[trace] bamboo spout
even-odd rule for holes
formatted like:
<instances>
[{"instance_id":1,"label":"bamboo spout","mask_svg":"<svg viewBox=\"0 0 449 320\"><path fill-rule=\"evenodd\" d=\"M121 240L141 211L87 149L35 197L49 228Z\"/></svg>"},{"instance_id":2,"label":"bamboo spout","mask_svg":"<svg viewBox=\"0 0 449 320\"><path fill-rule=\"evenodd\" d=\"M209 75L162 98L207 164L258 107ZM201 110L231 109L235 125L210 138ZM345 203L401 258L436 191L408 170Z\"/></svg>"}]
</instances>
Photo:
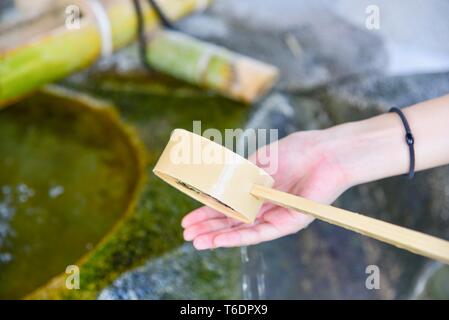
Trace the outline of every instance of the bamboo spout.
<instances>
[{"instance_id":1,"label":"bamboo spout","mask_svg":"<svg viewBox=\"0 0 449 320\"><path fill-rule=\"evenodd\" d=\"M102 39L95 20L91 15L81 18L79 29L69 29L63 24L50 30L45 30L41 33L27 32L27 26L6 30L9 38L15 38L10 32L16 33L16 38L21 39L21 44L11 47L4 46L0 51L0 107L14 101L38 88L44 84L58 80L93 63L100 56ZM115 50L123 47L135 39L137 20L132 2L128 0L109 0L103 2L110 26L112 47ZM194 11L203 9L204 4L209 4L212 0L159 0L159 4L169 18L175 20L180 18ZM147 30L153 30L158 26L159 22L155 13L148 5L143 5L143 15ZM29 35L30 37L23 39L23 35ZM82 3L79 0L75 3Z\"/></svg>"},{"instance_id":2,"label":"bamboo spout","mask_svg":"<svg viewBox=\"0 0 449 320\"><path fill-rule=\"evenodd\" d=\"M152 67L160 71L186 81L218 92L233 99L242 101L246 103L252 103L261 97L276 81L279 73L277 68L268 64L241 55L221 47L204 42L179 32L160 30L149 35L147 45L147 60Z\"/></svg>"}]
</instances>

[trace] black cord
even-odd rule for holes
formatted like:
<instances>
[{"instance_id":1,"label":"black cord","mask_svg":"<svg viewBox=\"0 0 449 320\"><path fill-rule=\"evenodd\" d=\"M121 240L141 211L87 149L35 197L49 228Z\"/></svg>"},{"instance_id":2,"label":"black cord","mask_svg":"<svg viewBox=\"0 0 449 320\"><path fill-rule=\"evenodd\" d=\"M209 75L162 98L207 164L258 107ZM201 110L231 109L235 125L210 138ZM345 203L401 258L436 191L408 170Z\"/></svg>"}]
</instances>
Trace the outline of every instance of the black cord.
<instances>
[{"instance_id":1,"label":"black cord","mask_svg":"<svg viewBox=\"0 0 449 320\"><path fill-rule=\"evenodd\" d=\"M411 129L407 120L404 114L399 108L395 107L394 107L389 110L389 112L394 112L398 114L404 126L406 132L405 136L405 140L409 148L410 162L409 172L408 172L407 176L410 180L414 177L415 173L415 159L414 142L414 138Z\"/></svg>"},{"instance_id":2,"label":"black cord","mask_svg":"<svg viewBox=\"0 0 449 320\"><path fill-rule=\"evenodd\" d=\"M135 10L137 19L137 28L139 49L139 53L140 59L145 68L150 72L154 70L152 68L147 61L147 50L145 32L144 20L141 6L139 0L132 0L134 5ZM177 30L161 10L161 9L154 0L148 0L150 6L152 6L162 25L168 29Z\"/></svg>"},{"instance_id":3,"label":"black cord","mask_svg":"<svg viewBox=\"0 0 449 320\"><path fill-rule=\"evenodd\" d=\"M152 7L156 13L163 26L169 29L175 30L176 29L169 19L167 17L163 12L157 3L153 0L148 0L149 3Z\"/></svg>"},{"instance_id":4,"label":"black cord","mask_svg":"<svg viewBox=\"0 0 449 320\"><path fill-rule=\"evenodd\" d=\"M142 63L147 70L151 72L152 70L151 66L148 63L146 59L146 42L144 30L144 21L142 11L139 0L132 0L133 2L136 13L137 21L137 32L139 49L139 53L140 59Z\"/></svg>"}]
</instances>

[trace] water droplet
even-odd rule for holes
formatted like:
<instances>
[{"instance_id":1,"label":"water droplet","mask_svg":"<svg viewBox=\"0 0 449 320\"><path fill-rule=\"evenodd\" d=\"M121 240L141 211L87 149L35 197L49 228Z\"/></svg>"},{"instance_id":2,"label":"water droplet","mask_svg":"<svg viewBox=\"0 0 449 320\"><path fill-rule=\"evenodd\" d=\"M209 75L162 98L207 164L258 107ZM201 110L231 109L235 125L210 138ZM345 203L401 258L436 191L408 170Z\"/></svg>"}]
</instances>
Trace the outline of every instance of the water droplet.
<instances>
[{"instance_id":1,"label":"water droplet","mask_svg":"<svg viewBox=\"0 0 449 320\"><path fill-rule=\"evenodd\" d=\"M27 186L26 184L22 183L18 185L17 185L16 189L18 193L18 198L19 202L24 203L31 197L33 197L35 194L34 190Z\"/></svg>"},{"instance_id":2,"label":"water droplet","mask_svg":"<svg viewBox=\"0 0 449 320\"><path fill-rule=\"evenodd\" d=\"M10 253L0 253L0 263L7 263L11 261L13 257L12 256Z\"/></svg>"},{"instance_id":3,"label":"water droplet","mask_svg":"<svg viewBox=\"0 0 449 320\"><path fill-rule=\"evenodd\" d=\"M64 187L60 186L56 186L49 189L49 197L53 198L57 198L59 196L64 193Z\"/></svg>"}]
</instances>

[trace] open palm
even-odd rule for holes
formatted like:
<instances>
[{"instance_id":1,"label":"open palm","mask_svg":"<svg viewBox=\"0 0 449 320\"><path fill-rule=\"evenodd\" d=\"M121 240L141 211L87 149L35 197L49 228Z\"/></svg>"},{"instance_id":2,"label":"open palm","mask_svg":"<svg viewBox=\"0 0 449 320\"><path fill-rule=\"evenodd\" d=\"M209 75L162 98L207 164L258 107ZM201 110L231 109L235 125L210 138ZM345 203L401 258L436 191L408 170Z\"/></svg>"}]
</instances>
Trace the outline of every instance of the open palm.
<instances>
[{"instance_id":1,"label":"open palm","mask_svg":"<svg viewBox=\"0 0 449 320\"><path fill-rule=\"evenodd\" d=\"M346 176L336 157L333 156L332 148L324 142L320 131L306 131L292 134L283 139L278 141L278 169L272 176L275 181L273 188L323 203L330 204L343 192L347 189L348 185ZM210 208L202 207L187 214L182 221L185 240L192 241L196 249L200 250L221 247L231 247L255 244L274 239L296 232L304 228L313 221L313 217L265 202L253 224L245 224L222 214ZM249 159L260 166L256 154L264 150L259 150Z\"/></svg>"}]
</instances>

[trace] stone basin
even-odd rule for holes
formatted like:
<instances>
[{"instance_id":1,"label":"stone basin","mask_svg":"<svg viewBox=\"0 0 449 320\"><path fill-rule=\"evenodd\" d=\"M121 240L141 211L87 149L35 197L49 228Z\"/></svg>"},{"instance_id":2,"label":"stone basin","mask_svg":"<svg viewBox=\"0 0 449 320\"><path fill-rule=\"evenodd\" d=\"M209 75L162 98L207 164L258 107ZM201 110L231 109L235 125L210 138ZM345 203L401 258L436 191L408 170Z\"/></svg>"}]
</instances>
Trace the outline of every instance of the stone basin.
<instances>
[{"instance_id":1,"label":"stone basin","mask_svg":"<svg viewBox=\"0 0 449 320\"><path fill-rule=\"evenodd\" d=\"M141 148L134 132L122 122L111 107L82 95L75 96L66 90L53 87L0 111L0 151L1 156L0 182L0 298L20 298L47 282L50 278L65 272L67 266L77 263L83 256L87 256L121 219L133 211L136 199L143 175L143 160Z\"/></svg>"}]
</instances>

